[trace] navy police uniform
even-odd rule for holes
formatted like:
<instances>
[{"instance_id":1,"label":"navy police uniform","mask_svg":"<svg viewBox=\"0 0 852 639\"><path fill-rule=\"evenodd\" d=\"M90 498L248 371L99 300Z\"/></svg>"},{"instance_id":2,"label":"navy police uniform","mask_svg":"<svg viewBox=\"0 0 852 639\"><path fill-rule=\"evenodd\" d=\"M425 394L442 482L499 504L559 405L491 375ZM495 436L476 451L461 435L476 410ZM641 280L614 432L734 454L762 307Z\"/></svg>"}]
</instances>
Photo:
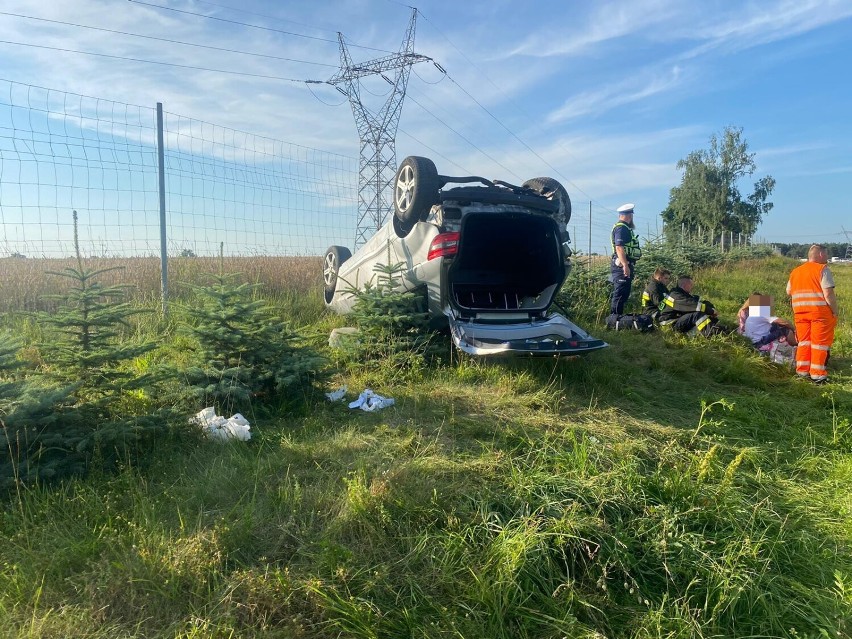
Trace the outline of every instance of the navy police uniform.
<instances>
[{"instance_id":1,"label":"navy police uniform","mask_svg":"<svg viewBox=\"0 0 852 639\"><path fill-rule=\"evenodd\" d=\"M635 263L641 256L641 249L639 245L638 238L626 222L619 220L613 227L611 237L613 252L611 262L611 271L610 278L613 284L610 313L620 315L624 314L624 308L630 293L635 270ZM629 269L629 275L624 274L624 270L616 251L617 246L624 247ZM631 203L620 206L617 210L620 216L632 214L635 206Z\"/></svg>"}]
</instances>

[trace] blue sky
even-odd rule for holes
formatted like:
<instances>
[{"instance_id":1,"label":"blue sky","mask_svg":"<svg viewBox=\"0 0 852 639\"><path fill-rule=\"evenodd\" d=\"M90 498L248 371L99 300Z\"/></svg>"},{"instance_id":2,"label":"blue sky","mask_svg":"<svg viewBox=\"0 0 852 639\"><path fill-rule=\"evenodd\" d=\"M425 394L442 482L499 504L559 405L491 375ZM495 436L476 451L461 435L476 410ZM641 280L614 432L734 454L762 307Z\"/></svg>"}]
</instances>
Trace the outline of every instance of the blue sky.
<instances>
[{"instance_id":1,"label":"blue sky","mask_svg":"<svg viewBox=\"0 0 852 639\"><path fill-rule=\"evenodd\" d=\"M414 51L434 59L446 73L428 61L414 66L397 134L397 157L424 155L433 158L442 174L475 174L515 182L552 175L564 183L574 201L577 244L587 251L591 205L592 251L604 252L615 209L625 201L635 202L638 231L654 234L671 188L681 181L675 163L729 125L741 127L757 162L757 173L741 187L746 192L757 178L770 173L778 183L770 199L776 205L757 232L758 237L777 242L844 241L842 226L852 232L847 193L852 176L852 2L803 0L758 2L639 0L609 2L434 0L420 5ZM272 138L357 158L358 136L350 108L334 87L289 81L330 79L339 61L336 32L342 31L356 63L397 51L412 10L395 0L201 1L64 0L60 2L3 0L0 17L0 40L19 44L0 43L0 78L138 105L162 103L168 111ZM297 60L290 62L63 25L58 21ZM363 82L365 102L379 106L388 84L376 77ZM220 73L68 52L74 50L236 72ZM253 29L237 21L278 30ZM275 76L286 80L253 77L247 74Z\"/></svg>"}]
</instances>

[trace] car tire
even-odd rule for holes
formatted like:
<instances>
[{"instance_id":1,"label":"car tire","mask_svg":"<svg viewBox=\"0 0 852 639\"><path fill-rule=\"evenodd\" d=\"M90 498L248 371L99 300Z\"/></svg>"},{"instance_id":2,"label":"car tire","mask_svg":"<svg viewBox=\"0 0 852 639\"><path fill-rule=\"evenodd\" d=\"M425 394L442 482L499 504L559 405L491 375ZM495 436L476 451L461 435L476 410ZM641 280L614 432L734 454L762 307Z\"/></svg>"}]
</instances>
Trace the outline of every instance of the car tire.
<instances>
[{"instance_id":1,"label":"car tire","mask_svg":"<svg viewBox=\"0 0 852 639\"><path fill-rule=\"evenodd\" d=\"M552 178L546 177L539 177L525 181L522 186L559 204L559 210L555 215L561 231L565 230L571 218L572 208L570 198L566 190L561 183Z\"/></svg>"},{"instance_id":2,"label":"car tire","mask_svg":"<svg viewBox=\"0 0 852 639\"><path fill-rule=\"evenodd\" d=\"M416 156L408 156L403 160L398 169L394 180L393 195L395 223L394 228L398 236L405 237L418 221L424 221L432 206L436 203L440 184L435 164L428 158Z\"/></svg>"},{"instance_id":3,"label":"car tire","mask_svg":"<svg viewBox=\"0 0 852 639\"><path fill-rule=\"evenodd\" d=\"M352 256L351 252L348 248L340 246L330 246L324 256L323 265L324 300L326 305L330 304L337 288L338 279L340 266Z\"/></svg>"}]
</instances>

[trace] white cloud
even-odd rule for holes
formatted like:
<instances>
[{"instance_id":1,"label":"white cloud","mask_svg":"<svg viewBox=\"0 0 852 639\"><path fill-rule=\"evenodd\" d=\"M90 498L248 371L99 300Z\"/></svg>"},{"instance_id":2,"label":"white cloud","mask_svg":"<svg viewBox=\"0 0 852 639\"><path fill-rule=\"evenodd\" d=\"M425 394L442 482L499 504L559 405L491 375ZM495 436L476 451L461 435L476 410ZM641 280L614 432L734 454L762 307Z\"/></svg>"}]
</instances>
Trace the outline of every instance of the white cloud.
<instances>
[{"instance_id":1,"label":"white cloud","mask_svg":"<svg viewBox=\"0 0 852 639\"><path fill-rule=\"evenodd\" d=\"M647 71L626 79L619 83L607 86L595 91L585 92L571 97L561 107L547 115L547 121L553 123L567 120L590 114L595 114L642 100L661 93L665 93L680 86L683 81L683 69L677 65L667 70L664 74Z\"/></svg>"},{"instance_id":2,"label":"white cloud","mask_svg":"<svg viewBox=\"0 0 852 639\"><path fill-rule=\"evenodd\" d=\"M626 3L615 2L597 3L592 10L583 15L571 14L577 22L558 28L560 17L556 16L501 56L562 57L588 54L602 45L611 46L613 42L630 38L636 42L676 43L681 42L700 42L699 46L684 52L684 57L694 57L724 46L726 53L762 45L807 32L852 17L852 4L845 0L778 0L771 2L732 3L725 1L686 3L669 0L646 0Z\"/></svg>"},{"instance_id":3,"label":"white cloud","mask_svg":"<svg viewBox=\"0 0 852 639\"><path fill-rule=\"evenodd\" d=\"M821 176L842 175L852 173L852 166L836 166L834 167L828 167L820 169L801 169L788 173L788 177L814 177Z\"/></svg>"},{"instance_id":4,"label":"white cloud","mask_svg":"<svg viewBox=\"0 0 852 639\"><path fill-rule=\"evenodd\" d=\"M792 156L796 157L802 154L817 151L821 151L832 147L832 145L826 142L815 142L800 144L793 144L775 147L767 147L753 151L757 157L762 159L769 158L788 157Z\"/></svg>"},{"instance_id":5,"label":"white cloud","mask_svg":"<svg viewBox=\"0 0 852 639\"><path fill-rule=\"evenodd\" d=\"M696 22L698 27L689 27L673 32L677 35L703 41L701 45L684 53L684 57L694 57L719 49L724 55L792 37L852 17L852 4L845 0L782 0L771 4L761 3L742 5L741 10L730 15L720 14L723 18L715 22Z\"/></svg>"},{"instance_id":6,"label":"white cloud","mask_svg":"<svg viewBox=\"0 0 852 639\"><path fill-rule=\"evenodd\" d=\"M557 19L543 21L545 25L506 53L505 57L521 55L536 57L569 56L584 53L598 45L634 34L642 34L648 30L669 23L683 13L683 3L669 0L638 0L630 3L619 3L615 2L597 3L580 24L562 23Z\"/></svg>"}]
</instances>

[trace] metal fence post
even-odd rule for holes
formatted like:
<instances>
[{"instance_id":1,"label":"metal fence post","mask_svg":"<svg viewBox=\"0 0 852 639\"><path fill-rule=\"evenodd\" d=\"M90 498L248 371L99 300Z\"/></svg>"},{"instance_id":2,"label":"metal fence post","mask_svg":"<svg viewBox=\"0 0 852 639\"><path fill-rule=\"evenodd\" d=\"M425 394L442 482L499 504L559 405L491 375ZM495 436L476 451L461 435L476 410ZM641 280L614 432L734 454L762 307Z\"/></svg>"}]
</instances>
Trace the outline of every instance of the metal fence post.
<instances>
[{"instance_id":1,"label":"metal fence post","mask_svg":"<svg viewBox=\"0 0 852 639\"><path fill-rule=\"evenodd\" d=\"M159 194L160 228L161 270L161 287L162 309L163 316L167 315L168 291L168 267L166 221L165 181L164 160L163 108L161 103L157 102L157 129Z\"/></svg>"},{"instance_id":2,"label":"metal fence post","mask_svg":"<svg viewBox=\"0 0 852 639\"><path fill-rule=\"evenodd\" d=\"M591 280L592 256L592 200L589 203L589 228L588 251L588 270L589 268L588 276L590 282Z\"/></svg>"}]
</instances>

